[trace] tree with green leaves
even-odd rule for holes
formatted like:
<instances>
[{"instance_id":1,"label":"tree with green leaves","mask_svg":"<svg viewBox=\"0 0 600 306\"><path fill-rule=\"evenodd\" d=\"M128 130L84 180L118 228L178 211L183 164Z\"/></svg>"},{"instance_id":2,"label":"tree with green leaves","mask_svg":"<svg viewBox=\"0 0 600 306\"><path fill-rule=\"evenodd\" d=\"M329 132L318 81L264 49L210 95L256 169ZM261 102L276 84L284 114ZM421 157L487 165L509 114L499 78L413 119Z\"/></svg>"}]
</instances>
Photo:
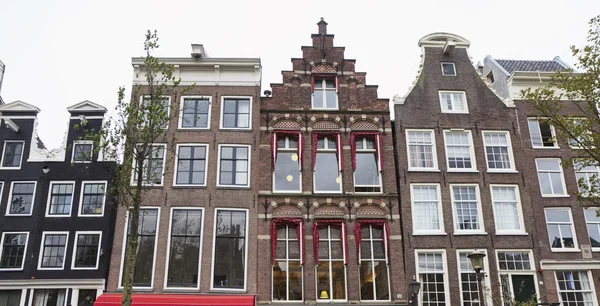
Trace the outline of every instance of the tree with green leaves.
<instances>
[{"instance_id":1,"label":"tree with green leaves","mask_svg":"<svg viewBox=\"0 0 600 306\"><path fill-rule=\"evenodd\" d=\"M557 138L564 143L569 143L575 157L567 162L574 162L576 169L596 169L600 164L600 43L600 15L590 19L587 40L587 44L583 47L570 46L571 50L576 62L574 66L577 70L569 69L556 72L551 78L550 85L534 89L529 88L522 91L522 95L545 120L555 128ZM600 178L596 175L578 178L579 191L578 198L584 206L600 206Z\"/></svg>"},{"instance_id":2,"label":"tree with green leaves","mask_svg":"<svg viewBox=\"0 0 600 306\"><path fill-rule=\"evenodd\" d=\"M125 87L119 88L117 105L114 113L99 131L87 133L83 138L94 141L94 147L105 159L118 161L120 163L115 176L113 192L117 198L118 204L126 208L128 215L128 235L122 279L123 288L122 305L129 306L132 302L132 291L136 262L140 224L140 208L151 191L148 187L162 184L164 174L170 164L167 158L174 158L175 134L168 132L168 125L172 118L176 116L175 106L170 106L167 97L173 95L180 82L174 75L174 66L159 61L151 54L159 47L157 31L148 31L145 36L143 65L140 65L140 75L146 81L133 86L131 99L125 99Z\"/></svg>"}]
</instances>

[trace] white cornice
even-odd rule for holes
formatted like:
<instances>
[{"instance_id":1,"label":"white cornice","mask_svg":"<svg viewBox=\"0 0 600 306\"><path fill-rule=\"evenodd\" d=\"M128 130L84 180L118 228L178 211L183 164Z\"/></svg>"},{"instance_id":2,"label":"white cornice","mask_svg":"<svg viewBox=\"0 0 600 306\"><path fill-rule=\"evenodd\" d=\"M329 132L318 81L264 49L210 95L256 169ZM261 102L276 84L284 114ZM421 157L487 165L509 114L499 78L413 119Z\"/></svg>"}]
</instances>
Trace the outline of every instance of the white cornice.
<instances>
[{"instance_id":1,"label":"white cornice","mask_svg":"<svg viewBox=\"0 0 600 306\"><path fill-rule=\"evenodd\" d=\"M88 100L85 100L69 107L66 109L70 112L99 112L106 113L107 109L103 106Z\"/></svg>"},{"instance_id":2,"label":"white cornice","mask_svg":"<svg viewBox=\"0 0 600 306\"><path fill-rule=\"evenodd\" d=\"M214 67L214 65L219 65L229 67L249 68L254 69L254 66L261 65L260 58L204 58L197 60L190 58L156 58L159 62L168 64L173 65L185 66L200 67L206 66L207 67ZM132 58L132 65L144 66L144 58Z\"/></svg>"},{"instance_id":3,"label":"white cornice","mask_svg":"<svg viewBox=\"0 0 600 306\"><path fill-rule=\"evenodd\" d=\"M426 35L419 40L418 45L420 47L438 47L442 48L450 41L452 41L456 47L462 48L466 48L470 46L470 41L461 36L452 33L440 32L430 33L430 34Z\"/></svg>"},{"instance_id":4,"label":"white cornice","mask_svg":"<svg viewBox=\"0 0 600 306\"><path fill-rule=\"evenodd\" d=\"M600 269L600 260L540 260L540 269L551 270L593 270Z\"/></svg>"},{"instance_id":5,"label":"white cornice","mask_svg":"<svg viewBox=\"0 0 600 306\"><path fill-rule=\"evenodd\" d=\"M0 106L0 112L34 112L39 113L40 109L37 107L28 103L18 100L13 102L5 104Z\"/></svg>"},{"instance_id":6,"label":"white cornice","mask_svg":"<svg viewBox=\"0 0 600 306\"><path fill-rule=\"evenodd\" d=\"M15 279L11 280L0 280L0 288L3 289L43 288L52 288L77 287L104 287L105 283L105 279Z\"/></svg>"}]
</instances>

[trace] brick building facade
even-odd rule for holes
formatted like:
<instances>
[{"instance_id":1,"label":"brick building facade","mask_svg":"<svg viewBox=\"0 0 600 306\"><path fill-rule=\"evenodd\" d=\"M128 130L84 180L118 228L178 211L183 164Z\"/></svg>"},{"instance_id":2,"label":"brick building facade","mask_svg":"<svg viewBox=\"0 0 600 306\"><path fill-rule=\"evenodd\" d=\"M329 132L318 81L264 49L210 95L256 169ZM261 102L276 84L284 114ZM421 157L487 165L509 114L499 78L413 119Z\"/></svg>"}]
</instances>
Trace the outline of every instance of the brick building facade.
<instances>
[{"instance_id":1,"label":"brick building facade","mask_svg":"<svg viewBox=\"0 0 600 306\"><path fill-rule=\"evenodd\" d=\"M558 138L555 131L522 96L520 90L527 88L536 88L550 84L551 75L557 71L571 68L558 57L545 61L499 60L487 56L484 61L483 73L496 81L492 85L505 97L513 100L516 106L524 159L524 177L529 186L530 197L535 209L532 217L539 237L537 242L538 252L540 289L542 298L549 302L561 302L566 305L585 304L594 305L598 303L597 294L600 290L600 285L597 281L600 276L600 219L596 215L596 208L585 208L577 199L579 178L586 182L588 178L599 173L598 167L580 167L571 159L580 156L575 142ZM573 101L564 101L561 115L577 116L582 112Z\"/></svg>"},{"instance_id":2,"label":"brick building facade","mask_svg":"<svg viewBox=\"0 0 600 306\"><path fill-rule=\"evenodd\" d=\"M292 70L282 71L282 83L273 84L261 102L259 202L260 209L258 226L258 302L275 304L286 302L311 303L317 302L386 304L406 301L406 284L404 275L402 241L397 201L392 134L389 116L389 101L377 97L377 85L367 85L365 72L355 72L355 59L344 58L344 47L334 46L334 35L327 33L327 24L322 18L318 25L318 34L312 34L312 45L302 47L302 58L292 58Z\"/></svg>"},{"instance_id":3,"label":"brick building facade","mask_svg":"<svg viewBox=\"0 0 600 306\"><path fill-rule=\"evenodd\" d=\"M405 247L407 282L413 275L422 284L418 302L430 305L460 304L465 305L476 305L479 297L475 275L467 255L475 250L485 252L484 265L485 277L484 282L489 291L485 293L488 303L511 299L526 300L534 293L539 293L538 282L543 280L537 271L539 262L537 224L534 219L536 208L528 197L532 186L525 175L529 168L520 134L520 125L515 106L509 99L500 98L488 86L474 67L468 54L469 41L457 35L446 33L432 33L418 41L422 52L420 69L416 80L406 97L395 97L395 116L396 148L398 155L400 189Z\"/></svg>"},{"instance_id":4,"label":"brick building facade","mask_svg":"<svg viewBox=\"0 0 600 306\"><path fill-rule=\"evenodd\" d=\"M259 58L209 58L201 45L192 45L194 53L188 58L158 58L159 61L174 65L175 78L181 78L181 83L164 99L177 114L169 121L167 139L174 141L174 150L165 149L161 155L164 176L152 185L144 201L141 217L141 243L134 275L134 293L185 293L198 296L234 294L246 295L252 302L257 291L256 272L256 243L258 174L260 168L258 146L260 82L261 68ZM120 292L127 223L126 208L119 207L110 275L107 287L107 292ZM133 99L141 99L146 89L143 58L133 58L132 63L135 71L134 86L141 85L141 93L133 92Z\"/></svg>"}]
</instances>

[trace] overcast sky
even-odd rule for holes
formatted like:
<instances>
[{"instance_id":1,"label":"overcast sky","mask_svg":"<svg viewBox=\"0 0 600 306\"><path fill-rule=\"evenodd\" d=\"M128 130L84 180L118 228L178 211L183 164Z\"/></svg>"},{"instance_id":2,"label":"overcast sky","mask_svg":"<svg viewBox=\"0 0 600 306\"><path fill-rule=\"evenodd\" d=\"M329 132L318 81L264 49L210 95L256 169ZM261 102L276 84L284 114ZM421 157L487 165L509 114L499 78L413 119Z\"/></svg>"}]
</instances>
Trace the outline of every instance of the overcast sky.
<instances>
[{"instance_id":1,"label":"overcast sky","mask_svg":"<svg viewBox=\"0 0 600 306\"><path fill-rule=\"evenodd\" d=\"M367 83L379 85L379 97L391 98L396 94L404 95L414 79L421 52L417 46L418 39L431 32L452 32L471 40L470 52L475 64L488 54L496 58L551 60L556 55L573 64L568 45L584 45L588 20L600 12L600 0L542 1L525 0L513 1L373 1L258 1L156 1L152 0L128 1L50 1L0 0L0 59L7 66L1 93L5 103L21 100L41 107L39 135L49 148L59 147L66 129L67 107L84 100L89 100L106 106L111 111L115 108L118 86L130 87L132 76L131 57L142 55L144 35L147 29L157 29L161 45L155 56L189 57L192 43L202 43L211 57L261 57L263 73L263 89L269 88L269 84L281 82L281 70L291 69L290 57L301 57L300 45L311 45L310 34L318 32L316 24L322 16L329 23L328 32L336 35L335 45L346 47L346 58L357 58L357 71L367 71Z\"/></svg>"}]
</instances>

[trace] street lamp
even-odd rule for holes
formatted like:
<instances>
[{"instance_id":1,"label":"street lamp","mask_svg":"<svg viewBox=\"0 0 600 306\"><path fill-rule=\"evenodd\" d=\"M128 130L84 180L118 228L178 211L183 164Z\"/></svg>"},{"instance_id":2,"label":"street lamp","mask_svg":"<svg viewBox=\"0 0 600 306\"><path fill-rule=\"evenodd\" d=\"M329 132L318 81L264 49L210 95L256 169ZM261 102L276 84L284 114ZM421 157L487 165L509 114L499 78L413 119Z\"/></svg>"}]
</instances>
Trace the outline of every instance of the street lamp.
<instances>
[{"instance_id":1,"label":"street lamp","mask_svg":"<svg viewBox=\"0 0 600 306\"><path fill-rule=\"evenodd\" d=\"M474 270L475 270L478 285L478 289L480 305L485 306L485 299L483 294L482 279L482 275L481 271L483 268L483 259L486 255L486 254L482 252L474 251L467 256L470 260Z\"/></svg>"},{"instance_id":2,"label":"street lamp","mask_svg":"<svg viewBox=\"0 0 600 306\"><path fill-rule=\"evenodd\" d=\"M413 275L413 279L412 281L409 285L409 287L411 295L411 304L416 306L418 302L418 297L417 299L420 290L421 284L421 283L417 281L415 277Z\"/></svg>"}]
</instances>

